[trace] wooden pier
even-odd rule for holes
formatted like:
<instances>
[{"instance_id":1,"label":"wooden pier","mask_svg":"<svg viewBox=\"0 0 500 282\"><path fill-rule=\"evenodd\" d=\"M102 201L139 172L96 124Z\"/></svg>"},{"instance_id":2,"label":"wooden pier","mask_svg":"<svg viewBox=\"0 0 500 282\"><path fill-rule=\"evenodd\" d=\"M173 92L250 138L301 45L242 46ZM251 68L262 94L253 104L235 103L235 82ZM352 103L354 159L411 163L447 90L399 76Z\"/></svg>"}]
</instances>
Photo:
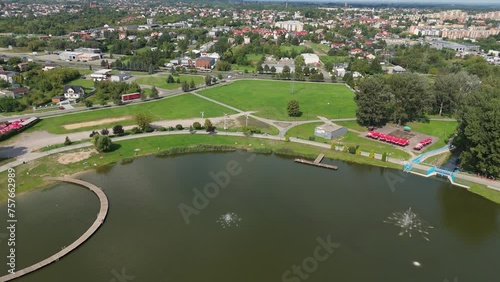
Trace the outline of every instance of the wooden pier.
<instances>
[{"instance_id":1,"label":"wooden pier","mask_svg":"<svg viewBox=\"0 0 500 282\"><path fill-rule=\"evenodd\" d=\"M55 254L46 259L20 270L15 271L15 273L0 277L0 282L12 280L37 270L52 263L57 261L64 256L77 248L93 235L105 220L108 210L109 205L108 200L104 192L98 187L90 183L81 180L68 178L56 177L50 177L46 180L63 181L83 186L95 193L99 199L100 203L100 209L96 219L89 229L75 241Z\"/></svg>"},{"instance_id":2,"label":"wooden pier","mask_svg":"<svg viewBox=\"0 0 500 282\"><path fill-rule=\"evenodd\" d=\"M319 164L323 159L325 155L326 154L321 153L321 155L320 153L316 159L315 159L314 163Z\"/></svg>"},{"instance_id":3,"label":"wooden pier","mask_svg":"<svg viewBox=\"0 0 500 282\"><path fill-rule=\"evenodd\" d=\"M313 162L308 160L302 159L295 159L295 162L305 164L311 165L323 168L331 169L336 170L338 169L338 167L333 165L325 164L320 163L323 158L324 158L324 154L320 154Z\"/></svg>"}]
</instances>

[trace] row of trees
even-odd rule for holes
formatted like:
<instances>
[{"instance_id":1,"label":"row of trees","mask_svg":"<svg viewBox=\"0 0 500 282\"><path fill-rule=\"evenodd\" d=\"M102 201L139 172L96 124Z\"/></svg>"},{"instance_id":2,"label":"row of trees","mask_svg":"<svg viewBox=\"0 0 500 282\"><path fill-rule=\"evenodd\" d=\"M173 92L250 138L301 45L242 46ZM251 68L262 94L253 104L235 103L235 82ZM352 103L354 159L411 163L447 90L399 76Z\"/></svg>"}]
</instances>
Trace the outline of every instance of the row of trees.
<instances>
[{"instance_id":1,"label":"row of trees","mask_svg":"<svg viewBox=\"0 0 500 282\"><path fill-rule=\"evenodd\" d=\"M399 124L411 121L421 116L425 113L431 113L451 116L456 114L465 97L478 90L481 82L477 76L469 74L465 72L459 72L446 75L437 76L434 83L428 78L421 75L408 73L404 74L395 74L389 77L378 75L368 77L359 81L358 88L355 98L357 106L356 114L358 122L363 125L382 125L388 121L392 121Z\"/></svg>"}]
</instances>

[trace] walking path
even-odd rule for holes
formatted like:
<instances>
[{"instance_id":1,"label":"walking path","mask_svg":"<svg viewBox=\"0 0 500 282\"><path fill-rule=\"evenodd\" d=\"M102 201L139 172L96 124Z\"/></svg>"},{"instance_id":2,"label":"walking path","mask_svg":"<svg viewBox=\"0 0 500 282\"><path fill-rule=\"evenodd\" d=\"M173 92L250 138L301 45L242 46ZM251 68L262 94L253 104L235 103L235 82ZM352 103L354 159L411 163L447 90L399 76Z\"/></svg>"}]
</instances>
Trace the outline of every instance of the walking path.
<instances>
[{"instance_id":1,"label":"walking path","mask_svg":"<svg viewBox=\"0 0 500 282\"><path fill-rule=\"evenodd\" d=\"M108 210L109 205L108 200L104 192L98 187L90 183L81 180L61 177L50 177L46 180L63 181L83 186L95 193L99 199L100 203L100 209L96 219L89 229L75 241L71 244L55 254L46 259L32 265L23 269L19 270L14 273L0 277L0 282L12 280L37 270L52 263L57 261L81 245L95 233L105 220Z\"/></svg>"}]
</instances>

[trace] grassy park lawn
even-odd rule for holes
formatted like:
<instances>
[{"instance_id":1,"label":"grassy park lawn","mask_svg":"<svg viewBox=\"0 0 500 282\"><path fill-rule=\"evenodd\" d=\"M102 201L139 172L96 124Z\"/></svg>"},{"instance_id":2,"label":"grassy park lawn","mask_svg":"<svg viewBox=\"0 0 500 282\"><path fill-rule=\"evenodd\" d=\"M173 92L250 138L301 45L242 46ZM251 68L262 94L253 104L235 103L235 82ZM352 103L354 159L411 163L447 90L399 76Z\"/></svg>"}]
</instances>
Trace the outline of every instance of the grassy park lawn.
<instances>
[{"instance_id":1,"label":"grassy park lawn","mask_svg":"<svg viewBox=\"0 0 500 282\"><path fill-rule=\"evenodd\" d=\"M89 164L96 164L98 167L111 164L118 162L122 159L127 159L155 153L164 150L175 147L181 147L192 146L197 144L226 145L234 146L240 148L269 148L274 150L284 148L290 149L297 153L301 154L314 156L321 152L325 153L327 158L339 159L353 162L370 164L384 167L401 168L398 165L358 156L296 143L246 137L223 136L221 135L195 134L191 135L152 136L141 138L116 142L114 151L106 153L96 154L85 160L67 165L60 164L57 160L60 154L56 154L39 159L20 166L16 167L16 175L23 176L17 178L16 185L17 192L20 193L43 187L46 183L42 178L48 176L61 176L92 169ZM0 201L5 200L7 193L7 171L0 172ZM137 153L135 149L141 149Z\"/></svg>"},{"instance_id":2,"label":"grassy park lawn","mask_svg":"<svg viewBox=\"0 0 500 282\"><path fill-rule=\"evenodd\" d=\"M198 92L201 94L245 111L257 111L256 115L262 117L279 120L306 120L317 119L317 116L323 116L329 118L346 118L355 116L355 104L353 99L354 95L350 90L343 85L337 84L308 83L298 82L294 82L294 94L291 93L291 83L280 81L262 81L240 80L227 85L204 90ZM294 99L298 100L300 105L300 109L303 113L301 117L295 118L289 117L287 113L287 103Z\"/></svg>"},{"instance_id":3,"label":"grassy park lawn","mask_svg":"<svg viewBox=\"0 0 500 282\"><path fill-rule=\"evenodd\" d=\"M133 116L138 113L147 113L151 114L153 121L160 120L192 118L200 116L200 112L204 110L206 118L221 116L223 113L234 114L235 112L222 106L210 102L192 95L186 94L148 102L116 107L93 110L72 114L50 118L45 118L27 131L45 130L51 133L61 134L63 133L105 128L106 127L111 128L114 124L131 125L135 124ZM108 119L109 118L128 118L118 122L105 123L71 130L67 130L62 126L70 124Z\"/></svg>"},{"instance_id":4,"label":"grassy park lawn","mask_svg":"<svg viewBox=\"0 0 500 282\"><path fill-rule=\"evenodd\" d=\"M86 88L85 90L92 88L94 88L94 84L93 80L87 79L77 79L69 82L67 85L77 85Z\"/></svg>"},{"instance_id":5,"label":"grassy park lawn","mask_svg":"<svg viewBox=\"0 0 500 282\"><path fill-rule=\"evenodd\" d=\"M368 131L367 127L360 125L359 125L357 121L335 121L334 123L347 128L350 129L361 132L366 132Z\"/></svg>"},{"instance_id":6,"label":"grassy park lawn","mask_svg":"<svg viewBox=\"0 0 500 282\"><path fill-rule=\"evenodd\" d=\"M381 154L385 152L390 156L396 158L407 159L411 156L409 154L398 149L388 144L381 142L376 141L366 138L358 136L358 134L354 132L349 131L347 134L336 139L330 140L318 137L315 137L315 141L319 142L328 143L333 143L339 145L350 146L354 146L359 145L362 151L370 152L372 149L375 153L379 153ZM287 136L300 138L308 140L310 136L314 136L314 130L316 126L324 124L320 122L318 123L310 123L297 126L290 129L286 134Z\"/></svg>"},{"instance_id":7,"label":"grassy park lawn","mask_svg":"<svg viewBox=\"0 0 500 282\"><path fill-rule=\"evenodd\" d=\"M175 89L180 88L183 81L187 81L189 84L193 79L196 85L204 83L204 77L197 75L182 75L174 76L174 80L180 79L181 83L167 83L168 75L157 76L143 77L139 78L135 80L138 84L149 85L164 89Z\"/></svg>"}]
</instances>

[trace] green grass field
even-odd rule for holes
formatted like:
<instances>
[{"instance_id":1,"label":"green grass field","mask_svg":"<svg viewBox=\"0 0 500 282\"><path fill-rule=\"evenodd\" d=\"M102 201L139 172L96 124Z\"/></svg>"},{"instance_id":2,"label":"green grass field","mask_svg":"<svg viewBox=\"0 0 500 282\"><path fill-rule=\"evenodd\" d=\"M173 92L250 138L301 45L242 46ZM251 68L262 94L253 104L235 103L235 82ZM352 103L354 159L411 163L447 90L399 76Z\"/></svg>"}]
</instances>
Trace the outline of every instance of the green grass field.
<instances>
[{"instance_id":1,"label":"green grass field","mask_svg":"<svg viewBox=\"0 0 500 282\"><path fill-rule=\"evenodd\" d=\"M337 84L306 83L298 82L294 82L294 90L293 95L291 92L292 82L274 81L265 81L239 80L227 85L204 90L199 92L201 94L245 111L257 111L256 115L262 117L279 120L306 120L317 119L317 116L323 116L329 118L346 118L355 116L355 111L354 94L347 88L343 85ZM300 109L303 113L301 117L295 118L289 117L287 113L287 103L294 99L298 100L300 105Z\"/></svg>"},{"instance_id":2,"label":"green grass field","mask_svg":"<svg viewBox=\"0 0 500 282\"><path fill-rule=\"evenodd\" d=\"M26 131L46 130L51 133L61 134L69 132L74 132L97 129L110 128L116 124L127 125L131 125L135 124L133 116L138 113L150 113L154 121L157 120L179 119L196 117L200 116L200 112L204 110L206 118L220 116L224 113L233 114L234 111L189 94L175 96L175 97L124 106L94 110L90 110L79 113L66 115L52 118L46 118ZM128 116L127 120L91 126L70 130L66 130L63 126L69 124L100 120L110 118L119 118Z\"/></svg>"},{"instance_id":3,"label":"green grass field","mask_svg":"<svg viewBox=\"0 0 500 282\"><path fill-rule=\"evenodd\" d=\"M329 144L331 143L348 146L354 146L359 145L362 151L370 152L372 149L375 153L379 153L381 154L385 152L389 154L392 157L403 159L407 159L411 156L408 153L401 151L390 145L385 143L376 141L366 138L358 136L358 134L354 132L349 131L348 133L336 139L330 140L318 137L314 137L316 142L321 142ZM309 137L314 136L314 130L316 126L324 124L320 122L318 123L310 123L297 126L290 129L286 134L286 136L295 137L307 140Z\"/></svg>"},{"instance_id":4,"label":"green grass field","mask_svg":"<svg viewBox=\"0 0 500 282\"><path fill-rule=\"evenodd\" d=\"M304 46L297 46L288 45L284 45L280 46L280 48L281 53L282 52L291 51L293 48L297 53L301 53L305 48Z\"/></svg>"},{"instance_id":5,"label":"green grass field","mask_svg":"<svg viewBox=\"0 0 500 282\"><path fill-rule=\"evenodd\" d=\"M93 88L94 88L94 82L92 80L88 79L77 79L69 82L67 85L77 85L88 89Z\"/></svg>"},{"instance_id":6,"label":"green grass field","mask_svg":"<svg viewBox=\"0 0 500 282\"><path fill-rule=\"evenodd\" d=\"M180 88L183 81L187 81L189 84L193 78L196 85L203 84L204 82L204 77L199 75L182 75L182 74L178 76L174 76L174 80L180 79L182 83L176 84L178 83L170 83L170 84L166 82L168 75L155 76L145 77L138 78L135 82L139 84L149 85L164 89L175 89Z\"/></svg>"},{"instance_id":7,"label":"green grass field","mask_svg":"<svg viewBox=\"0 0 500 282\"><path fill-rule=\"evenodd\" d=\"M312 47L311 48L317 52L322 52L326 53L331 49L329 45L322 44L310 42L308 45Z\"/></svg>"},{"instance_id":8,"label":"green grass field","mask_svg":"<svg viewBox=\"0 0 500 282\"><path fill-rule=\"evenodd\" d=\"M337 56L333 56L323 55L325 56L320 56L320 60L325 64L329 62L330 62L334 64L339 63L349 62L349 57Z\"/></svg>"}]
</instances>

